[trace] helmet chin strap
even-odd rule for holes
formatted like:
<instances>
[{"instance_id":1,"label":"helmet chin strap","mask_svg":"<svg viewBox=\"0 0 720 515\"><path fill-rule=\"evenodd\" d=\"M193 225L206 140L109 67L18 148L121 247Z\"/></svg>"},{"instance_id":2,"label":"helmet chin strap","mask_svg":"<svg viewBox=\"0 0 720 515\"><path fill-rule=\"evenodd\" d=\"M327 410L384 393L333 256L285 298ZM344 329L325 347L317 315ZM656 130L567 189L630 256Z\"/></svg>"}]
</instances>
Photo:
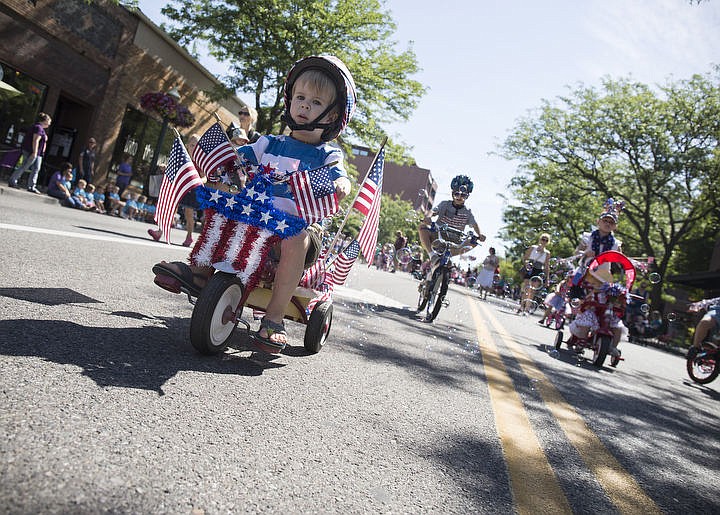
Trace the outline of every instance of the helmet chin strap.
<instances>
[{"instance_id":1,"label":"helmet chin strap","mask_svg":"<svg viewBox=\"0 0 720 515\"><path fill-rule=\"evenodd\" d=\"M319 121L331 112L335 108L335 104L330 104L314 121L304 124L297 124L292 118L289 113L289 109L280 117L288 126L292 130L311 131L320 128L325 129L333 126L333 122L321 123Z\"/></svg>"}]
</instances>

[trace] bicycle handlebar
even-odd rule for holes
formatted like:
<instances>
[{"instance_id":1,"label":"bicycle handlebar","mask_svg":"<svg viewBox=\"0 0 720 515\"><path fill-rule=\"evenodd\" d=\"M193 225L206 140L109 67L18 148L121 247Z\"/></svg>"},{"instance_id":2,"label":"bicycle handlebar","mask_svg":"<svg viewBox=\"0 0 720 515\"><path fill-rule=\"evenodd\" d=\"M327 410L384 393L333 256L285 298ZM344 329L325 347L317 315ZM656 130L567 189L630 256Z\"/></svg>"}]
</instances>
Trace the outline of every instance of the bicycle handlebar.
<instances>
[{"instance_id":1,"label":"bicycle handlebar","mask_svg":"<svg viewBox=\"0 0 720 515\"><path fill-rule=\"evenodd\" d=\"M438 226L438 230L444 232L453 234L475 241L477 240L478 236L471 231L467 233L452 227L447 224L443 224Z\"/></svg>"}]
</instances>

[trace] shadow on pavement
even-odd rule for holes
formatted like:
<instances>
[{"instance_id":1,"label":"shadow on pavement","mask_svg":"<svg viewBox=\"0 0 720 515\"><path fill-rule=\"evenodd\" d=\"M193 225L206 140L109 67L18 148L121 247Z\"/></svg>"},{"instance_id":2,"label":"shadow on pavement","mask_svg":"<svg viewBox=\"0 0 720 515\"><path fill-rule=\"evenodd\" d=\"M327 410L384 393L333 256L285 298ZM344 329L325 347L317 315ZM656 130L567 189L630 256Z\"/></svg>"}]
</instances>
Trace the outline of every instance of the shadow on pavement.
<instances>
[{"instance_id":1,"label":"shadow on pavement","mask_svg":"<svg viewBox=\"0 0 720 515\"><path fill-rule=\"evenodd\" d=\"M160 319L146 316L138 313L122 314L116 312L112 314L143 320L153 320L154 324L135 328L89 327L68 321L50 320L0 320L0 354L8 356L36 356L54 363L76 365L82 369L82 374L90 378L100 387L112 386L150 390L164 396L163 385L180 371L195 371L219 374L234 374L248 376L260 376L265 370L285 366L273 361L276 356L253 352L249 357L230 350L219 356L202 356L193 349L187 340L188 321L174 318ZM233 348L252 350L234 338Z\"/></svg>"},{"instance_id":2,"label":"shadow on pavement","mask_svg":"<svg viewBox=\"0 0 720 515\"><path fill-rule=\"evenodd\" d=\"M76 303L101 303L101 301L88 297L69 288L0 288L0 297L6 297L33 303L53 306Z\"/></svg>"}]
</instances>

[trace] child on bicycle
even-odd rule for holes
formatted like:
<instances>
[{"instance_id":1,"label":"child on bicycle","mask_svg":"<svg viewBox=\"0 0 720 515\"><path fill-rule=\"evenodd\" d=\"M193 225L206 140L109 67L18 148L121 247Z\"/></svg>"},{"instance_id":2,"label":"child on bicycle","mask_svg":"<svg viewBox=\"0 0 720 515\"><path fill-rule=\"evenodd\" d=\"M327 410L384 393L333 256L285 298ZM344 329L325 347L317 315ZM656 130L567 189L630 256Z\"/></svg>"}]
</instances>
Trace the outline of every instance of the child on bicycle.
<instances>
[{"instance_id":1,"label":"child on bicycle","mask_svg":"<svg viewBox=\"0 0 720 515\"><path fill-rule=\"evenodd\" d=\"M289 173L317 168L336 162L329 168L338 200L346 196L352 188L343 164L343 151L328 144L343 131L355 110L356 99L355 86L352 76L342 61L333 56L322 55L300 59L289 71L284 88L285 108L283 119L291 131L290 136L262 136L256 142L237 148L238 154L252 165L271 167L275 173ZM255 337L275 352L280 352L287 343L287 335L283 323L284 313L301 278L303 271L317 260L321 246L320 232L310 227L296 236L281 240L279 247L279 261L275 275L271 297ZM160 279L160 286L179 293L179 284L170 284L173 280L193 291L200 291L214 271L212 267L189 266L182 262L164 263L154 266L156 274L166 276ZM291 190L286 181L273 185L274 207L295 216L299 215Z\"/></svg>"},{"instance_id":2,"label":"child on bicycle","mask_svg":"<svg viewBox=\"0 0 720 515\"><path fill-rule=\"evenodd\" d=\"M477 241L484 242L486 238L481 232L470 209L465 206L466 200L473 189L473 183L470 178L464 175L458 175L451 180L452 200L441 201L418 228L421 245L428 254L432 254L431 244L437 237L438 230L436 226L446 224L453 229L464 231L466 226L471 226L477 235ZM455 243L459 243L459 237L450 233L447 238ZM458 249L457 254L462 254L468 250ZM437 216L437 221L432 223L431 218Z\"/></svg>"},{"instance_id":3,"label":"child on bicycle","mask_svg":"<svg viewBox=\"0 0 720 515\"><path fill-rule=\"evenodd\" d=\"M624 206L624 202L616 202L612 199L608 199L604 205L604 210L599 216L596 229L589 233L584 233L575 253L580 256L580 263L573 279L573 285L570 292L570 298L591 298L597 294L596 289L604 283L613 283L613 277L611 272L610 263L604 263L595 272L590 272L592 280L588 283L581 284L588 264L598 255L604 252L612 250L621 251L621 242L615 238L613 232L617 225L619 215ZM593 309L581 310L569 326L570 333L579 338L587 338L590 332L599 329L599 322ZM620 318L613 315L610 325L613 333L613 340L610 352L612 356L619 356L620 352L617 347L622 335L623 324Z\"/></svg>"},{"instance_id":4,"label":"child on bicycle","mask_svg":"<svg viewBox=\"0 0 720 515\"><path fill-rule=\"evenodd\" d=\"M544 304L546 308L542 318L537 322L542 325L543 325L554 309L558 312L564 313L566 304L566 298L570 290L572 283L573 272L568 272L566 278L557 284L553 292L549 293L544 300Z\"/></svg>"}]
</instances>

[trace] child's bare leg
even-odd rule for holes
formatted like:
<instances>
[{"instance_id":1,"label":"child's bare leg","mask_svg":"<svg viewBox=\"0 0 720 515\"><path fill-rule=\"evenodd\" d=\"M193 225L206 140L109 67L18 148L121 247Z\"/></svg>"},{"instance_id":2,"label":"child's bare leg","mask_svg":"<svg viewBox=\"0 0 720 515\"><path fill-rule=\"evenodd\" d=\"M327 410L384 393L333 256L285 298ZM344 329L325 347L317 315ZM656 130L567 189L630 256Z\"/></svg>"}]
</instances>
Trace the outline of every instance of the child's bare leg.
<instances>
[{"instance_id":1,"label":"child's bare leg","mask_svg":"<svg viewBox=\"0 0 720 515\"><path fill-rule=\"evenodd\" d=\"M195 212L194 208L189 207L185 207L184 212L186 223L186 228L187 234L186 239L192 239L193 232L195 224Z\"/></svg>"},{"instance_id":2,"label":"child's bare leg","mask_svg":"<svg viewBox=\"0 0 720 515\"><path fill-rule=\"evenodd\" d=\"M273 322L282 323L285 310L302 276L305 258L310 244L310 238L304 230L302 233L294 237L286 239L281 242L281 255L275 275L271 297L267 307L265 317ZM276 343L286 343L286 336L274 332L269 338ZM268 337L267 333L263 327L260 331L260 336L264 338Z\"/></svg>"},{"instance_id":3,"label":"child's bare leg","mask_svg":"<svg viewBox=\"0 0 720 515\"><path fill-rule=\"evenodd\" d=\"M431 253L431 239L430 232L425 224L421 224L423 225L418 226L418 232L421 245L426 252L430 255Z\"/></svg>"}]
</instances>

